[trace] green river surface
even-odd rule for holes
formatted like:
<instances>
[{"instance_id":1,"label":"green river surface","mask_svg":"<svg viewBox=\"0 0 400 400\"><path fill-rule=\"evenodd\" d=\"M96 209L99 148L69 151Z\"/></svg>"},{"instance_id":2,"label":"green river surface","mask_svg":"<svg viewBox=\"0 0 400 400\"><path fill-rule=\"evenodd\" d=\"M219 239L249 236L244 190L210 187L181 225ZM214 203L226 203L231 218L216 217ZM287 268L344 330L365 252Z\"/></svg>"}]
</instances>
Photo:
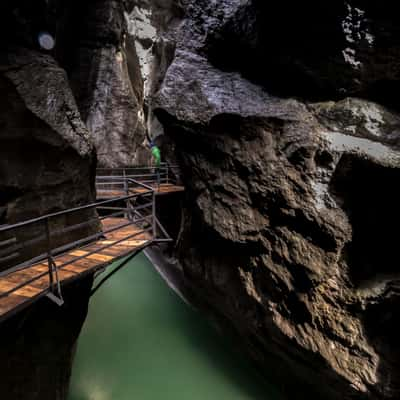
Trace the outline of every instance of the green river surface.
<instances>
[{"instance_id":1,"label":"green river surface","mask_svg":"<svg viewBox=\"0 0 400 400\"><path fill-rule=\"evenodd\" d=\"M201 315L183 301L170 289L145 256L141 254L130 262L125 268L115 274L91 299L88 317L82 330L74 363L69 400L252 400L256 399L271 400L281 400L282 398L274 387L267 384L259 378L246 359L235 353L232 348Z\"/></svg>"}]
</instances>

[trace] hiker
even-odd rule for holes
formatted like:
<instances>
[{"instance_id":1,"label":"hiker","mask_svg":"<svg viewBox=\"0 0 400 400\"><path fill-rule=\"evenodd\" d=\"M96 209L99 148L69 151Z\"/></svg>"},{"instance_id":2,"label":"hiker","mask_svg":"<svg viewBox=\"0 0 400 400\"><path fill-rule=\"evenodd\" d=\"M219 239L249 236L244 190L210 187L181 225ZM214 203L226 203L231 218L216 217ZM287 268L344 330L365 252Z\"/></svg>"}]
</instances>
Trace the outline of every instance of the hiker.
<instances>
[{"instance_id":1,"label":"hiker","mask_svg":"<svg viewBox=\"0 0 400 400\"><path fill-rule=\"evenodd\" d=\"M154 141L151 141L150 143L150 147L154 165L155 165L155 172L157 176L157 185L160 186L160 177L161 157L161 153L159 147L155 145Z\"/></svg>"}]
</instances>

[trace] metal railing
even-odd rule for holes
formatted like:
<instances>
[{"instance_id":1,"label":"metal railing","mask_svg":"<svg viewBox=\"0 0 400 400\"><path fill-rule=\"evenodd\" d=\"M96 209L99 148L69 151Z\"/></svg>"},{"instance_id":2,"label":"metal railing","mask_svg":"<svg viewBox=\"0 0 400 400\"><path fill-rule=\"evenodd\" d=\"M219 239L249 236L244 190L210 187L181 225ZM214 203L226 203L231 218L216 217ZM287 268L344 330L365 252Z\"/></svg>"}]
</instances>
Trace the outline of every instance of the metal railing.
<instances>
[{"instance_id":1,"label":"metal railing","mask_svg":"<svg viewBox=\"0 0 400 400\"><path fill-rule=\"evenodd\" d=\"M140 182L133 178L126 176L111 175L109 176L96 176L96 190L98 195L102 195L102 197L117 197L123 195L128 196L132 194L136 194L141 193L145 191L150 191L154 192L155 188L149 185L144 182Z\"/></svg>"},{"instance_id":2,"label":"metal railing","mask_svg":"<svg viewBox=\"0 0 400 400\"><path fill-rule=\"evenodd\" d=\"M15 286L9 291L0 293L0 299L48 275L49 281L48 296L58 304L62 304L62 298L58 271L63 268L89 256L138 236L145 235L147 245L155 241L167 241L171 240L156 218L155 192L153 188L128 177L121 182L127 189L127 195L50 214L37 218L11 225L0 226L0 278L15 272L29 268L34 265L42 263L47 263L47 270ZM82 255L60 263L56 266L55 257L61 256L74 249L82 248L102 238L107 234L124 228L134 224L135 230L118 240L108 244L102 244L93 249ZM113 218L117 223L103 226L102 220ZM115 184L121 184L119 178L115 178Z\"/></svg>"},{"instance_id":3,"label":"metal railing","mask_svg":"<svg viewBox=\"0 0 400 400\"><path fill-rule=\"evenodd\" d=\"M164 184L181 185L181 176L179 167L176 165L171 165L163 162L160 167L152 166L143 166L124 168L97 168L97 178L105 180L111 177L119 177L122 179L129 178L147 185L154 187Z\"/></svg>"}]
</instances>

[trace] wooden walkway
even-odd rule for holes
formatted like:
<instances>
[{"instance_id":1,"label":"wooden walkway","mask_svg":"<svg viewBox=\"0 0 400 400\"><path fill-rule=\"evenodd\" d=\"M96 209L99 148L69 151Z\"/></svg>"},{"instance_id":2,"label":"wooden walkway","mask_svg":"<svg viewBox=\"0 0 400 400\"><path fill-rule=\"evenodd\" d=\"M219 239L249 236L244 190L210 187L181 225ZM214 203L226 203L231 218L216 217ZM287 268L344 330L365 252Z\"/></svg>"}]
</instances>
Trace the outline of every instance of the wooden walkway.
<instances>
[{"instance_id":1,"label":"wooden walkway","mask_svg":"<svg viewBox=\"0 0 400 400\"><path fill-rule=\"evenodd\" d=\"M105 237L90 244L67 252L54 258L55 263L61 285L71 282L87 274L102 269L118 260L144 248L153 242L150 233L143 233L141 228L132 224L111 232L107 233ZM38 299L49 293L49 268L47 262L42 262L25 269L0 277L0 321L19 311ZM102 221L104 231L130 221L120 218L107 218ZM104 249L103 247L117 242L135 234L139 232L137 236ZM35 281L17 290L13 290L28 280L38 277ZM82 259L76 260L94 251L96 252ZM59 269L64 263L69 263ZM3 297L5 293L12 292Z\"/></svg>"},{"instance_id":2,"label":"wooden walkway","mask_svg":"<svg viewBox=\"0 0 400 400\"><path fill-rule=\"evenodd\" d=\"M57 304L62 305L62 286L86 275L100 270L120 259L134 254L152 243L169 242L171 239L156 217L156 195L184 192L184 187L177 184L178 180L171 181L172 168L168 166L162 168L163 174L154 172L154 168L134 170L137 180L129 176L130 170L122 170L122 177L119 170L107 170L108 175L96 177L97 199L96 203L89 204L9 225L0 226L0 321L28 306L43 296L47 296ZM71 239L71 243L65 243L59 239L66 235L65 240ZM98 231L99 220L103 224L102 231ZM26 261L23 256L34 257Z\"/></svg>"},{"instance_id":3,"label":"wooden walkway","mask_svg":"<svg viewBox=\"0 0 400 400\"><path fill-rule=\"evenodd\" d=\"M156 195L163 195L175 193L180 193L185 191L185 188L183 186L171 184L165 184L160 184L159 186L155 185L153 187ZM97 199L113 198L125 196L127 194L122 190L103 190L97 187ZM142 187L136 187L134 190L130 189L130 193L142 193L146 191L146 189Z\"/></svg>"}]
</instances>

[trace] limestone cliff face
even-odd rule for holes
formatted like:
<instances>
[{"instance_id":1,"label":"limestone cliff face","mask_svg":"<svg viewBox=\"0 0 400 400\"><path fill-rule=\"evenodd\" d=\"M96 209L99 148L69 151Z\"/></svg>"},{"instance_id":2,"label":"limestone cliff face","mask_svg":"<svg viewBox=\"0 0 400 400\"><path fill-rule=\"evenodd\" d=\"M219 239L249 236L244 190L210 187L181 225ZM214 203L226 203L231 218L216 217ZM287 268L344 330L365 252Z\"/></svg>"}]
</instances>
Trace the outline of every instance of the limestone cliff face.
<instances>
[{"instance_id":1,"label":"limestone cliff face","mask_svg":"<svg viewBox=\"0 0 400 400\"><path fill-rule=\"evenodd\" d=\"M84 121L92 134L97 153L99 167L119 167L145 163L148 157L148 152L144 144L146 135L144 110L143 81L133 36L129 34L127 25L128 21L127 16L132 7L132 1L107 0L92 0L84 3L75 1L66 6L60 24L58 57L65 66Z\"/></svg>"},{"instance_id":2,"label":"limestone cliff face","mask_svg":"<svg viewBox=\"0 0 400 400\"><path fill-rule=\"evenodd\" d=\"M241 336L255 360L263 367L273 364L273 370L292 388L304 387L332 399L396 399L400 397L400 370L398 366L399 272L396 254L396 236L391 234L400 221L396 183L400 175L400 117L395 93L399 82L400 33L394 19L392 2L378 10L374 2L349 1L327 4L315 1L306 3L226 0L216 2L187 0L182 2L184 16L161 37L160 42L168 42L173 50L163 81L155 89L152 106L174 148L184 174L187 197L186 217L177 253L188 283L211 308L230 322Z\"/></svg>"}]
</instances>

